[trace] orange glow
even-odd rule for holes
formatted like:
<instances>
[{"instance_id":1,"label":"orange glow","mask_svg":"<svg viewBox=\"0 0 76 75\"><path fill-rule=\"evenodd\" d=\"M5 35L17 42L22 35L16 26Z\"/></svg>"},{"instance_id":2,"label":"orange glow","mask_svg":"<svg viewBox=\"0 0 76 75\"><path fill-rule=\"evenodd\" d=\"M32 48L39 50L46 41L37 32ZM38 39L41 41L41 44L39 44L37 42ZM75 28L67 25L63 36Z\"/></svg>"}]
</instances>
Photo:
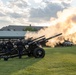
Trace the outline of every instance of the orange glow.
<instances>
[{"instance_id":1,"label":"orange glow","mask_svg":"<svg viewBox=\"0 0 76 75\"><path fill-rule=\"evenodd\" d=\"M68 40L74 43L75 45L76 43L76 8L67 8L69 9L65 9L63 12L59 12L57 13L58 17L57 19L52 18L50 19L52 24L54 21L54 24L46 28L41 29L41 30L36 33L31 34L33 33L27 33L26 36L29 37L31 36L35 38L40 36L45 35L46 39L47 38L56 34L61 33L64 35L48 40L50 41L45 44L52 47L53 47L59 43L61 43L65 41L63 40Z\"/></svg>"}]
</instances>

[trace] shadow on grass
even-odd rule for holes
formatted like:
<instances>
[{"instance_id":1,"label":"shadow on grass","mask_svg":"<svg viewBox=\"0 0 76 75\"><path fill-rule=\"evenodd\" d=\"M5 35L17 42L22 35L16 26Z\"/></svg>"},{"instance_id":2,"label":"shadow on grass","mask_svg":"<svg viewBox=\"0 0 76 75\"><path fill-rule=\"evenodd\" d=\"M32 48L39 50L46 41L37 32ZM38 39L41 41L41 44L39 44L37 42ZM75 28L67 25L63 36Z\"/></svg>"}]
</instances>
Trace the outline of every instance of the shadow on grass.
<instances>
[{"instance_id":1,"label":"shadow on grass","mask_svg":"<svg viewBox=\"0 0 76 75\"><path fill-rule=\"evenodd\" d=\"M0 75L12 75L17 72L21 70L25 69L30 66L31 66L35 63L41 60L42 59L37 59L33 57L32 58L26 57L24 57L21 59L16 58L10 59L7 61L0 60Z\"/></svg>"}]
</instances>

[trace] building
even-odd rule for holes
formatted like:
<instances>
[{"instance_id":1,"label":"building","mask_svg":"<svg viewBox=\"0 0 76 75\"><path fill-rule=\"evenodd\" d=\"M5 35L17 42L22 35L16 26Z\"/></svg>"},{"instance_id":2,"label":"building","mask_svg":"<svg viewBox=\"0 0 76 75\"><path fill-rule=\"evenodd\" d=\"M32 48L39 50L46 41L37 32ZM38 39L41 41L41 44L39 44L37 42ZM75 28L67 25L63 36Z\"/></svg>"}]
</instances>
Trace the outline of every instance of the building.
<instances>
[{"instance_id":1,"label":"building","mask_svg":"<svg viewBox=\"0 0 76 75\"><path fill-rule=\"evenodd\" d=\"M22 26L12 25L8 25L10 26L6 26L0 29L0 31L23 31L29 26ZM44 27L38 26L32 26L30 27L37 29L35 30L39 30Z\"/></svg>"},{"instance_id":2,"label":"building","mask_svg":"<svg viewBox=\"0 0 76 75\"><path fill-rule=\"evenodd\" d=\"M23 38L21 39L25 38L26 31L0 31L0 39L14 39Z\"/></svg>"}]
</instances>

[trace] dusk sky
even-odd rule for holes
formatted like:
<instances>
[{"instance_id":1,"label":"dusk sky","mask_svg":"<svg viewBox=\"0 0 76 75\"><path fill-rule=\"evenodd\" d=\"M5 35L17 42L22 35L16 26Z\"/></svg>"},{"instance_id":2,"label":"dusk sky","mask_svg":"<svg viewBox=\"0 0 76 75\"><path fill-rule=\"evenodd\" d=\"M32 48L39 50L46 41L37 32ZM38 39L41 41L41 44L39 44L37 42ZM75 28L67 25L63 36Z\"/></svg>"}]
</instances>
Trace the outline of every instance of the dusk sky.
<instances>
[{"instance_id":1,"label":"dusk sky","mask_svg":"<svg viewBox=\"0 0 76 75\"><path fill-rule=\"evenodd\" d=\"M62 11L71 7L71 8L75 8L76 6L76 0L0 0L0 28L5 27L3 26L14 25L27 25L32 24L30 25L45 26L50 25L50 19L54 17L55 18L57 18L57 13L61 11L62 13Z\"/></svg>"}]
</instances>

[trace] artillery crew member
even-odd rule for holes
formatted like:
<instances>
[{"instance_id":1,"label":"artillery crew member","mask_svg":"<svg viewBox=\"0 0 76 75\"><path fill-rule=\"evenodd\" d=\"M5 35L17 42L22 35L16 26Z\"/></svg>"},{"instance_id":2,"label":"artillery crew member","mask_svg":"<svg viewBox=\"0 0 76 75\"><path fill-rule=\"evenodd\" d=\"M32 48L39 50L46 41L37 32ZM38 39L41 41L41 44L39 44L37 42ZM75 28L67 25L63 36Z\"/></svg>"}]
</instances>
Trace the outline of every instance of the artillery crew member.
<instances>
[{"instance_id":1,"label":"artillery crew member","mask_svg":"<svg viewBox=\"0 0 76 75\"><path fill-rule=\"evenodd\" d=\"M18 39L18 42L16 43L17 47L18 53L19 58L23 58L22 57L23 52L24 44L21 39Z\"/></svg>"},{"instance_id":2,"label":"artillery crew member","mask_svg":"<svg viewBox=\"0 0 76 75\"><path fill-rule=\"evenodd\" d=\"M10 39L9 39L7 43L6 44L7 53L11 53L13 46L13 45Z\"/></svg>"},{"instance_id":3,"label":"artillery crew member","mask_svg":"<svg viewBox=\"0 0 76 75\"><path fill-rule=\"evenodd\" d=\"M1 41L0 45L2 52L6 53L6 49L5 42L4 40L2 41Z\"/></svg>"}]
</instances>

